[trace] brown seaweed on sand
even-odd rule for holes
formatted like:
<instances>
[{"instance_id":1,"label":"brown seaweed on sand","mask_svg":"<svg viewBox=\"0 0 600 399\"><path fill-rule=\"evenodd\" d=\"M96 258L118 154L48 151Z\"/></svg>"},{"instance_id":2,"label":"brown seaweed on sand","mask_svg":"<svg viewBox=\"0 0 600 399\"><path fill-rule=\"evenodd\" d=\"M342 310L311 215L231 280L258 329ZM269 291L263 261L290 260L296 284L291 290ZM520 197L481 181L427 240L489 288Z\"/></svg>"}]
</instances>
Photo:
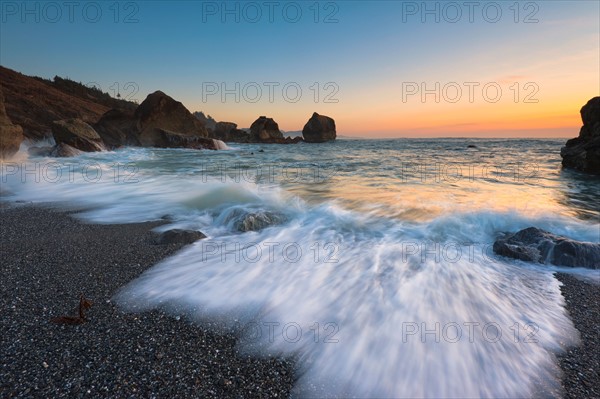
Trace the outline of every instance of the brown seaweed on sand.
<instances>
[{"instance_id":1,"label":"brown seaweed on sand","mask_svg":"<svg viewBox=\"0 0 600 399\"><path fill-rule=\"evenodd\" d=\"M85 298L82 292L80 296L80 300L78 310L78 316L62 316L53 318L50 320L52 323L73 325L82 324L87 321L85 315L85 311L92 306L93 302Z\"/></svg>"}]
</instances>

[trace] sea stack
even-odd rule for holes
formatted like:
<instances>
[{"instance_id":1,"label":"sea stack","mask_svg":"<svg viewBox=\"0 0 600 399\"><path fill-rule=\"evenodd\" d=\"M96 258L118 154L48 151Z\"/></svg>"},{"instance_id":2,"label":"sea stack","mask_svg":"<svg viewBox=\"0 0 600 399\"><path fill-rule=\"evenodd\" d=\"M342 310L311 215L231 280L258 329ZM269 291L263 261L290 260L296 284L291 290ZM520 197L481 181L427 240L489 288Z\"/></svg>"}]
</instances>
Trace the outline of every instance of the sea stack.
<instances>
[{"instance_id":1,"label":"sea stack","mask_svg":"<svg viewBox=\"0 0 600 399\"><path fill-rule=\"evenodd\" d=\"M583 124L578 137L568 140L565 146L561 148L562 163L563 167L574 169L591 174L600 175L600 97L594 97L583 106L580 111Z\"/></svg>"},{"instance_id":2,"label":"sea stack","mask_svg":"<svg viewBox=\"0 0 600 399\"><path fill-rule=\"evenodd\" d=\"M312 116L304 126L302 133L304 141L311 143L320 143L336 140L336 130L335 121L331 118L314 112Z\"/></svg>"},{"instance_id":3,"label":"sea stack","mask_svg":"<svg viewBox=\"0 0 600 399\"><path fill-rule=\"evenodd\" d=\"M279 128L278 124L271 118L264 116L260 116L250 127L253 138L259 142L270 143L278 143L285 140L284 139L283 135Z\"/></svg>"}]
</instances>

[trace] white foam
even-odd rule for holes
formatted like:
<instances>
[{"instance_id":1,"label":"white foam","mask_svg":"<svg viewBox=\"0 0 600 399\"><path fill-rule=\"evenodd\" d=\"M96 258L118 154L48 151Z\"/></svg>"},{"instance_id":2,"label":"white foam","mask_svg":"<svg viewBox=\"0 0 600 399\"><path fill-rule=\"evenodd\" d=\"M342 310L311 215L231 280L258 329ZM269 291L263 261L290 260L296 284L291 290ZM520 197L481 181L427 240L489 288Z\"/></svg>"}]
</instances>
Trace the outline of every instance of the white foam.
<instances>
[{"instance_id":1,"label":"white foam","mask_svg":"<svg viewBox=\"0 0 600 399\"><path fill-rule=\"evenodd\" d=\"M213 139L213 141L217 150L230 150L233 149L229 147L226 143L222 141L217 139Z\"/></svg>"},{"instance_id":2,"label":"white foam","mask_svg":"<svg viewBox=\"0 0 600 399\"><path fill-rule=\"evenodd\" d=\"M130 312L161 308L177 313L193 312L198 319L216 318L230 326L262 326L261 338L254 332L240 342L242 347L254 353L298 354L303 373L295 392L302 396L419 397L520 397L538 394L553 395L560 391L559 374L553 354L566 345L576 344L578 336L564 309L558 283L549 271L520 265L488 255L484 244L465 246L459 259L450 251L425 254L421 250L407 257L409 246L433 240L443 244L455 244L465 233L453 231L454 220L438 220L430 225L410 226L362 218L328 206L312 210L285 227L269 229L244 235L229 235L202 241L153 268L118 294L118 301ZM294 253L286 255L281 251L289 242L302 249L302 255L296 262ZM416 325L420 331L438 329L438 334L408 334ZM449 234L440 237L439 224L446 224ZM315 258L315 243L320 243L319 262ZM462 337L455 341L457 326L461 329ZM301 339L294 343L299 327L302 331ZM332 253L334 264L324 261ZM326 252L323 247L326 243L334 244ZM320 336L315 343L315 329L319 330ZM236 244L241 249L236 260ZM271 258L268 248L276 248ZM328 338L339 342L324 342Z\"/></svg>"},{"instance_id":3,"label":"white foam","mask_svg":"<svg viewBox=\"0 0 600 399\"><path fill-rule=\"evenodd\" d=\"M201 321L217 317L230 328L258 323L263 337L243 336L241 347L253 353L297 354L302 373L295 394L311 396L414 397L499 397L560 395L558 370L553 359L555 351L577 342L577 333L566 314L558 285L549 268L501 258L490 253L496 233L535 226L582 241L597 241L598 225L569 217L562 206L546 200L546 207L506 211L507 206L470 205L468 195L454 209L452 196L426 197L441 202L443 215L401 219L376 216L397 211L387 202L370 201L371 212L348 211L336 205L338 198L323 200L335 190L336 181L285 182L283 186L312 198L308 203L282 190L277 183L255 175L239 180L204 173L205 162L245 159L246 153L234 151L201 152L181 150L129 149L86 154L73 158L27 158L2 164L2 189L12 193L11 199L39 202L67 202L89 207L80 217L99 223L125 223L159 219L168 214L169 224L160 228L184 227L198 229L210 236L153 268L122 291L117 298L125 309L139 311L158 307L194 315ZM227 221L236 210L269 211L285 214L285 224L240 235ZM417 186L401 186L405 193L393 204L417 208L423 203ZM298 325L303 331L297 343L282 334L282 327ZM433 335L408 334L411 327L434 329L439 322L439 343ZM503 334L496 343L493 327L484 337L482 327L495 322ZM457 342L451 340L456 324L463 334ZM532 337L538 342L524 342L534 325L539 328ZM548 198L555 192L541 187L538 191ZM289 162L302 158L290 149ZM539 187L532 184L529 189L536 194ZM576 271L584 276L595 271ZM274 152L260 156L280 157ZM475 329L470 340L469 325ZM427 204L420 212L427 213Z\"/></svg>"}]
</instances>

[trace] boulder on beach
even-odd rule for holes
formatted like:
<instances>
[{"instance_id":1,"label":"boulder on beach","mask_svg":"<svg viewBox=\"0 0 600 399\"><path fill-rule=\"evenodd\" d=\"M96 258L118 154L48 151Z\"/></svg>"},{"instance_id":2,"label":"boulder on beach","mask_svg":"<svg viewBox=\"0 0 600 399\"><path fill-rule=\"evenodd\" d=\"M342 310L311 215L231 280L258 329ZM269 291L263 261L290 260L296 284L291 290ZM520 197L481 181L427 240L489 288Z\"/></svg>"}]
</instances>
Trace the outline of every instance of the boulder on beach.
<instances>
[{"instance_id":1,"label":"boulder on beach","mask_svg":"<svg viewBox=\"0 0 600 399\"><path fill-rule=\"evenodd\" d=\"M508 233L494 242L493 251L500 255L520 260L545 264L552 264L557 266L578 267L582 267L596 269L600 269L600 243L581 242L553 234L544 230L533 227L529 227L516 233Z\"/></svg>"},{"instance_id":2,"label":"boulder on beach","mask_svg":"<svg viewBox=\"0 0 600 399\"><path fill-rule=\"evenodd\" d=\"M204 234L200 232L195 230L176 229L172 229L162 233L156 238L155 242L160 245L171 244L190 244L201 239L207 238Z\"/></svg>"},{"instance_id":3,"label":"boulder on beach","mask_svg":"<svg viewBox=\"0 0 600 399\"><path fill-rule=\"evenodd\" d=\"M314 112L312 116L304 126L302 133L304 141L311 143L320 143L336 140L336 130L335 121L331 118Z\"/></svg>"},{"instance_id":4,"label":"boulder on beach","mask_svg":"<svg viewBox=\"0 0 600 399\"><path fill-rule=\"evenodd\" d=\"M197 136L187 135L162 129L157 129L158 137L155 139L154 146L161 148L177 148L200 149L218 150L218 146L214 139Z\"/></svg>"},{"instance_id":5,"label":"boulder on beach","mask_svg":"<svg viewBox=\"0 0 600 399\"><path fill-rule=\"evenodd\" d=\"M137 127L140 143L144 146L156 146L162 139L160 130L172 132L183 135L208 138L208 133L202 122L192 115L182 103L175 100L161 91L156 91L148 96L139 106L136 110L134 115L137 121Z\"/></svg>"},{"instance_id":6,"label":"boulder on beach","mask_svg":"<svg viewBox=\"0 0 600 399\"><path fill-rule=\"evenodd\" d=\"M140 142L138 138L137 121L132 110L127 110L111 109L105 113L93 127L104 142L107 147L111 149L123 146L139 146Z\"/></svg>"},{"instance_id":7,"label":"boulder on beach","mask_svg":"<svg viewBox=\"0 0 600 399\"><path fill-rule=\"evenodd\" d=\"M12 123L6 112L5 108L4 95L0 86L0 158L8 158L14 155L19 149L20 145L23 140L23 129L19 126Z\"/></svg>"},{"instance_id":8,"label":"boulder on beach","mask_svg":"<svg viewBox=\"0 0 600 399\"><path fill-rule=\"evenodd\" d=\"M261 116L253 122L250 128L251 134L256 141L266 143L277 143L281 141L285 140L282 133L279 129L278 123L271 118L265 116Z\"/></svg>"},{"instance_id":9,"label":"boulder on beach","mask_svg":"<svg viewBox=\"0 0 600 399\"><path fill-rule=\"evenodd\" d=\"M243 232L252 231L259 231L265 228L285 222L285 218L284 215L277 213L265 211L261 212L256 212L243 214L235 221L235 228L239 231Z\"/></svg>"},{"instance_id":10,"label":"boulder on beach","mask_svg":"<svg viewBox=\"0 0 600 399\"><path fill-rule=\"evenodd\" d=\"M574 169L591 174L600 175L600 97L593 97L581 108L580 112L583 124L578 137L568 140L565 146L561 148L562 163L563 167Z\"/></svg>"},{"instance_id":11,"label":"boulder on beach","mask_svg":"<svg viewBox=\"0 0 600 399\"><path fill-rule=\"evenodd\" d=\"M252 210L239 207L240 208L230 209L223 215L223 222L234 230L242 232L255 231L259 231L268 227L284 223L287 219L285 215L279 212L259 209L252 209Z\"/></svg>"},{"instance_id":12,"label":"boulder on beach","mask_svg":"<svg viewBox=\"0 0 600 399\"><path fill-rule=\"evenodd\" d=\"M101 138L95 130L91 126L80 119L74 118L75 119L70 119L55 121L52 126L52 134L57 145L64 144L84 152L92 152L105 150L105 147Z\"/></svg>"}]
</instances>

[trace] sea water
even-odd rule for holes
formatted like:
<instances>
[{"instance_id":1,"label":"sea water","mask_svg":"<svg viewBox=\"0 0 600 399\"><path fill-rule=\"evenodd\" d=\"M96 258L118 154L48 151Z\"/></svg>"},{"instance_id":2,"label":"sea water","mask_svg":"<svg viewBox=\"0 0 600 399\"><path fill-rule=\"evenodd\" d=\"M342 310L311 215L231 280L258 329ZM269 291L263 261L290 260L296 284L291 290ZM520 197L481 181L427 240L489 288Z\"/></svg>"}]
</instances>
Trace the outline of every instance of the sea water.
<instances>
[{"instance_id":1,"label":"sea water","mask_svg":"<svg viewBox=\"0 0 600 399\"><path fill-rule=\"evenodd\" d=\"M600 242L600 179L560 168L560 140L448 139L401 139L393 140L339 140L333 143L282 145L230 144L218 151L136 148L89 154L65 159L21 156L2 164L2 195L5 200L57 204L85 209L77 216L94 223L129 223L156 220L166 221L157 231L180 228L201 230L207 236L147 271L116 294L116 300L124 310L138 312L157 308L202 323L213 323L238 334L240 350L259 356L294 356L299 367L295 396L418 397L487 397L560 396L560 374L554 355L578 342L578 335L565 310L559 282L552 275L559 269L599 282L598 271L552 267L503 258L492 253L492 244L500 234L534 226L581 241ZM239 228L249 218L264 221L254 232Z\"/></svg>"}]
</instances>

